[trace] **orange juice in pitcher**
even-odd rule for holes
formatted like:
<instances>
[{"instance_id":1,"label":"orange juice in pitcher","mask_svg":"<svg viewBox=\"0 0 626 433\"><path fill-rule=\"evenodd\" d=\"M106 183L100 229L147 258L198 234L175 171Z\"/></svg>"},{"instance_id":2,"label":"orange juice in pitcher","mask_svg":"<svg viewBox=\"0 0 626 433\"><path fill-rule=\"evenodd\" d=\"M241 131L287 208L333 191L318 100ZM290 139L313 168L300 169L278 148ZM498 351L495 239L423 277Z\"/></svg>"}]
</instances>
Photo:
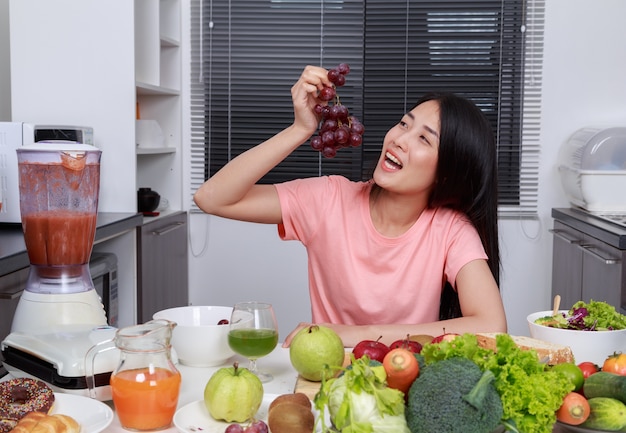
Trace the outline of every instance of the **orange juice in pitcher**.
<instances>
[{"instance_id":1,"label":"orange juice in pitcher","mask_svg":"<svg viewBox=\"0 0 626 433\"><path fill-rule=\"evenodd\" d=\"M111 393L116 412L123 428L134 431L149 431L166 429L171 426L178 402L181 380L181 376L171 360L171 342L172 329L177 325L173 322L160 319L116 330L115 338L108 345L94 346L86 356L87 381L92 397L94 388L93 369L94 359L97 354L114 347L120 350L120 361L110 378Z\"/></svg>"},{"instance_id":2,"label":"orange juice in pitcher","mask_svg":"<svg viewBox=\"0 0 626 433\"><path fill-rule=\"evenodd\" d=\"M180 373L162 368L152 369L146 367L137 369L121 371L111 377L111 387L113 400L117 414L123 427L127 429L140 431L164 429L170 426L176 409L181 379Z\"/></svg>"}]
</instances>

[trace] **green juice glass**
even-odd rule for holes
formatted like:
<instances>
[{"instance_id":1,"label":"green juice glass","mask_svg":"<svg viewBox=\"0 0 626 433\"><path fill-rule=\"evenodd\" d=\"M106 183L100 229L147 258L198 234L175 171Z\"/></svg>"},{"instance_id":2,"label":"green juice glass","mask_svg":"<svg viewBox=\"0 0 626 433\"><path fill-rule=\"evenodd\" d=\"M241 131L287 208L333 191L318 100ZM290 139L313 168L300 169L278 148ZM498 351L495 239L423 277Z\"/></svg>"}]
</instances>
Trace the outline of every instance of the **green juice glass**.
<instances>
[{"instance_id":1,"label":"green juice glass","mask_svg":"<svg viewBox=\"0 0 626 433\"><path fill-rule=\"evenodd\" d=\"M272 352L278 343L278 328L273 308L271 304L263 302L252 301L238 303L234 306L230 321L228 339L229 345L234 352L249 359L249 370L256 375L263 383L272 380L272 375L258 370L256 360Z\"/></svg>"}]
</instances>

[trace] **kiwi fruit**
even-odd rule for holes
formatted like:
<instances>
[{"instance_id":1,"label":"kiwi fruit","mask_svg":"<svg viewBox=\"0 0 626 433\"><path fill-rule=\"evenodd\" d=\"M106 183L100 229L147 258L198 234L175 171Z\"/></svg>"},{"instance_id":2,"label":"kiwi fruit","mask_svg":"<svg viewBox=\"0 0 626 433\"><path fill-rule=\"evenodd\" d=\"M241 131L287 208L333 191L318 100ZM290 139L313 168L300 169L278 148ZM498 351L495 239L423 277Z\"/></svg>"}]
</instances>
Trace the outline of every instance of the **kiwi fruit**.
<instances>
[{"instance_id":1,"label":"kiwi fruit","mask_svg":"<svg viewBox=\"0 0 626 433\"><path fill-rule=\"evenodd\" d=\"M272 433L312 433L315 425L315 418L310 408L308 408L301 404L293 401L285 401L276 405L269 411L268 418L268 427Z\"/></svg>"}]
</instances>

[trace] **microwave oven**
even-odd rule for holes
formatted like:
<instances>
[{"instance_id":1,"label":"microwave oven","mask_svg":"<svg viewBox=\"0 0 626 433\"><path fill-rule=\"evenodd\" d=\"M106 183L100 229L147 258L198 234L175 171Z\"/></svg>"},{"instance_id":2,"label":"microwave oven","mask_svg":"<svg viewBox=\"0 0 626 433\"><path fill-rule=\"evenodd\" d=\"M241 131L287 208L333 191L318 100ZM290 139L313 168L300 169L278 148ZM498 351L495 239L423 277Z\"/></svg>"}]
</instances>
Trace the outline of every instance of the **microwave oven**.
<instances>
[{"instance_id":1,"label":"microwave oven","mask_svg":"<svg viewBox=\"0 0 626 433\"><path fill-rule=\"evenodd\" d=\"M43 125L19 122L0 122L0 223L21 223L19 204L19 181L17 155L16 151L20 146L41 142L68 141L94 145L93 136L93 127L50 125Z\"/></svg>"},{"instance_id":2,"label":"microwave oven","mask_svg":"<svg viewBox=\"0 0 626 433\"><path fill-rule=\"evenodd\" d=\"M114 327L118 327L118 318L119 312L118 295L117 258L115 254L107 253L94 252L91 256L89 267L91 276L95 289L99 296L103 305L109 325Z\"/></svg>"}]
</instances>

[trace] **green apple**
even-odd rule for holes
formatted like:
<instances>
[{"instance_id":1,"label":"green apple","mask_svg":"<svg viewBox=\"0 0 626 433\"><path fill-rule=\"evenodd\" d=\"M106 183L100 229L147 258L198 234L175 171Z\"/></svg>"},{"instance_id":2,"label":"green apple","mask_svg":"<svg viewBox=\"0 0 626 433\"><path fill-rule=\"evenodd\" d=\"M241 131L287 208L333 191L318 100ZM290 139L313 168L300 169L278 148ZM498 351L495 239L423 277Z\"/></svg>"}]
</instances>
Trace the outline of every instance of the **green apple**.
<instances>
[{"instance_id":1,"label":"green apple","mask_svg":"<svg viewBox=\"0 0 626 433\"><path fill-rule=\"evenodd\" d=\"M290 345L290 359L293 366L303 378L312 381L321 381L325 365L333 368L342 367L345 355L345 350L341 339L331 328L315 325L301 329L294 337Z\"/></svg>"},{"instance_id":2,"label":"green apple","mask_svg":"<svg viewBox=\"0 0 626 433\"><path fill-rule=\"evenodd\" d=\"M236 361L233 366L221 368L214 373L207 383L204 392L204 402L210 414L214 419L242 423L254 418L262 402L264 392L262 383L258 377L245 368L239 368Z\"/></svg>"}]
</instances>

